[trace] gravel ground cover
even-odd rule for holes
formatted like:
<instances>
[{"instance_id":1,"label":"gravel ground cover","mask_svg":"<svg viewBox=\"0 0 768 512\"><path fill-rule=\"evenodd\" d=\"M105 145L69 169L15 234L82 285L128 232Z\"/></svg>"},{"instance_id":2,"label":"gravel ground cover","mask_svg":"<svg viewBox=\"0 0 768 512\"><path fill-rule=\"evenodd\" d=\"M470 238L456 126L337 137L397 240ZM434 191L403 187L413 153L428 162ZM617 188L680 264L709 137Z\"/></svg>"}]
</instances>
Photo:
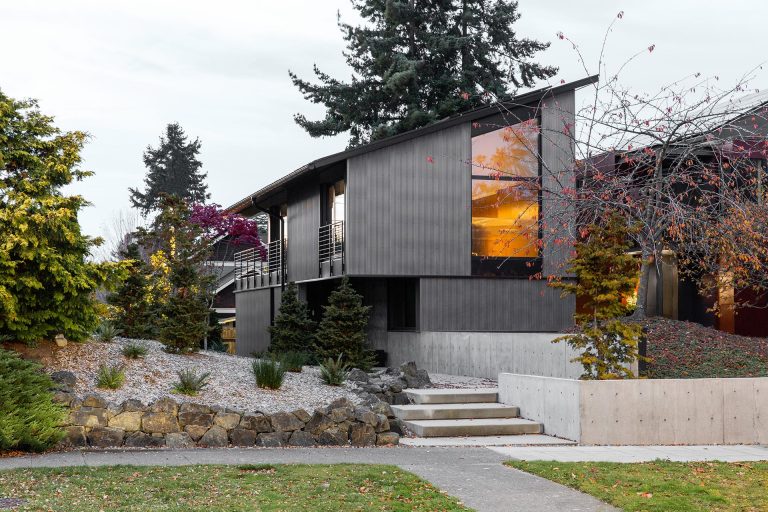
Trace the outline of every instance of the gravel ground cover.
<instances>
[{"instance_id":1,"label":"gravel ground cover","mask_svg":"<svg viewBox=\"0 0 768 512\"><path fill-rule=\"evenodd\" d=\"M493 388L497 387L498 384L496 380L483 378L450 375L446 374L429 373L434 388L455 389Z\"/></svg>"}]
</instances>

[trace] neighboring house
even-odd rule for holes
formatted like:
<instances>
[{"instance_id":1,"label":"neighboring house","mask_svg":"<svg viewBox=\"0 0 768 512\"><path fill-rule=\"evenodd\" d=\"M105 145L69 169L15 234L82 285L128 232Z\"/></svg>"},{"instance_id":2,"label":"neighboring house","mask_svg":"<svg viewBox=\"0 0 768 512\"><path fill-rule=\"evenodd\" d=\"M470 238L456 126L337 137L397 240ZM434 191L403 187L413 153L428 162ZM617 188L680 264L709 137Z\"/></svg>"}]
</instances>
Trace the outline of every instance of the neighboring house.
<instances>
[{"instance_id":1,"label":"neighboring house","mask_svg":"<svg viewBox=\"0 0 768 512\"><path fill-rule=\"evenodd\" d=\"M269 348L269 327L279 307L282 287L288 280L295 281L316 318L342 274L347 275L372 309L369 330L370 345L387 351L394 363L434 349L436 341L457 358L496 359L498 343L520 338L516 333L555 333L571 325L576 301L548 287L545 280L531 279L531 275L560 267L567 255L556 244L531 244L542 236L540 218L547 209L547 200L525 184L541 180L540 159L550 168L570 169L573 163L572 143L564 126L574 125L575 89L596 82L596 77L520 95L511 103L480 108L426 127L313 161L231 206L227 211L250 216L269 212L268 255L262 259L254 249L235 254L234 289L237 317L237 353L246 355ZM477 164L485 162L492 168L498 158L512 159L512 175L499 176ZM507 134L510 127L526 140L511 146Z\"/></svg>"}]
</instances>

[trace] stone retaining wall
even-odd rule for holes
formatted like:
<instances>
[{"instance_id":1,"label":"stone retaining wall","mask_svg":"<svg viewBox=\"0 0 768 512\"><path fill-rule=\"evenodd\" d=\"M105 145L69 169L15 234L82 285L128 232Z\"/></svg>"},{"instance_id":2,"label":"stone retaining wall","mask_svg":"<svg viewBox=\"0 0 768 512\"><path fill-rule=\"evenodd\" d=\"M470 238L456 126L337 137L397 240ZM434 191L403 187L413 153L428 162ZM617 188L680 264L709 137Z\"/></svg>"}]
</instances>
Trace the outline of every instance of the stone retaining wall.
<instances>
[{"instance_id":1,"label":"stone retaining wall","mask_svg":"<svg viewBox=\"0 0 768 512\"><path fill-rule=\"evenodd\" d=\"M260 413L243 413L220 407L212 407L191 403L179 403L169 398L163 398L147 406L137 400L128 400L120 404L109 403L98 395L89 395L81 399L59 392L57 398L70 408L69 418L65 426L66 436L61 446L107 448L116 447L169 448L247 446L271 447L328 445L345 446L393 445L399 443L399 425L387 403L378 403L370 407L356 407L347 399L339 399L311 414L302 409L268 415Z\"/></svg>"}]
</instances>

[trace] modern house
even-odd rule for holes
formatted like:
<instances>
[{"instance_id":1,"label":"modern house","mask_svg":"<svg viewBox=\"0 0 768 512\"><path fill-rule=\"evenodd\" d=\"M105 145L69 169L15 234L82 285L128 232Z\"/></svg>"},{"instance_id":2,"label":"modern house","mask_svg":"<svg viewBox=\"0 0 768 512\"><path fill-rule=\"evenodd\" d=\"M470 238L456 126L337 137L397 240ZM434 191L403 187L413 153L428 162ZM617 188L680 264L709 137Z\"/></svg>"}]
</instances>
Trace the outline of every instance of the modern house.
<instances>
[{"instance_id":1,"label":"modern house","mask_svg":"<svg viewBox=\"0 0 768 512\"><path fill-rule=\"evenodd\" d=\"M227 210L249 216L269 213L268 248L266 259L253 249L235 254L235 293L238 333L237 352L245 355L269 348L268 328L280 305L281 289L289 281L297 282L300 294L316 316L340 277L346 275L372 308L369 331L371 346L388 351L391 362L445 358L457 360L457 372L463 365L488 364L524 332L526 340L546 338L572 324L575 303L532 276L564 261L563 249L553 244L538 244L543 235L539 220L549 203L535 185L542 179L541 164L566 171L573 166L573 145L564 127L574 125L575 89L595 83L597 76L520 95L511 102L476 109L429 126L315 160L232 205ZM527 357L535 357L535 351L527 350ZM505 173L494 171L503 165Z\"/></svg>"}]
</instances>

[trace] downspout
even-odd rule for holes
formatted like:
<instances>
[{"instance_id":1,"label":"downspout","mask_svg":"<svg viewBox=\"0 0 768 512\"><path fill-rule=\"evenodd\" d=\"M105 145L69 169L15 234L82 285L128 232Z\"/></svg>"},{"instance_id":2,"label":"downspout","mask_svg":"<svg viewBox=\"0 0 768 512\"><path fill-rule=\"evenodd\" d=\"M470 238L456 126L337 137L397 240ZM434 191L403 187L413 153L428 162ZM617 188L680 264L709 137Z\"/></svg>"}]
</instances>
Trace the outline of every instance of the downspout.
<instances>
[{"instance_id":1,"label":"downspout","mask_svg":"<svg viewBox=\"0 0 768 512\"><path fill-rule=\"evenodd\" d=\"M280 216L258 205L253 197L251 197L251 202L252 206L261 212L266 214L272 218L276 218L279 222L280 226L281 261L281 267L280 271L281 275L280 279L281 281L281 292L285 291L286 261L285 255L284 236L285 232L284 219Z\"/></svg>"}]
</instances>

